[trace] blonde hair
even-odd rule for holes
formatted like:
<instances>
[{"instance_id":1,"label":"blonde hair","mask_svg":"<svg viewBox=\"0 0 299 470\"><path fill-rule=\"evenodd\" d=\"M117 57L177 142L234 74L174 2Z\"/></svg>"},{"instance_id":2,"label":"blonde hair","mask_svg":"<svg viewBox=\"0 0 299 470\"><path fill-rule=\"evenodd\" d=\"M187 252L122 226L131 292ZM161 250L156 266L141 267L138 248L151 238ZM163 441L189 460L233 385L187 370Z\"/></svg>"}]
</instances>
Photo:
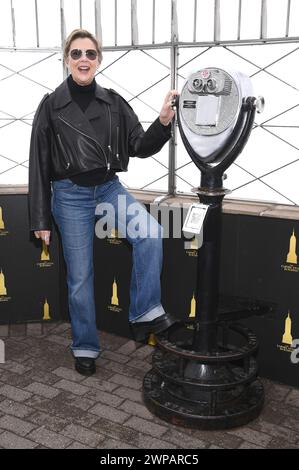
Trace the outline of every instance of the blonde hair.
<instances>
[{"instance_id":1,"label":"blonde hair","mask_svg":"<svg viewBox=\"0 0 299 470\"><path fill-rule=\"evenodd\" d=\"M79 38L87 38L91 40L93 42L98 54L98 59L100 64L102 60L102 48L100 43L96 37L91 33L88 31L84 29L75 29L70 33L65 42L63 54L64 56L64 60L65 62L67 58L70 51L71 45L71 43L75 40Z\"/></svg>"}]
</instances>

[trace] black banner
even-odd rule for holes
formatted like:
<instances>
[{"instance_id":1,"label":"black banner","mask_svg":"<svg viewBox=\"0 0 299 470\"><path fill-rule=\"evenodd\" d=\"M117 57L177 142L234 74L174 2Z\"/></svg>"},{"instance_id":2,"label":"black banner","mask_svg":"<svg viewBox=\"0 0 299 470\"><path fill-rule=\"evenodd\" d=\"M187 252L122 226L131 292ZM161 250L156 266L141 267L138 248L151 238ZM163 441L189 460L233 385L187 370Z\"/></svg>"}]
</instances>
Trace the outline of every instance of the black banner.
<instances>
[{"instance_id":1,"label":"black banner","mask_svg":"<svg viewBox=\"0 0 299 470\"><path fill-rule=\"evenodd\" d=\"M223 297L239 297L273 304L275 308L267 315L251 315L241 322L250 327L258 337L259 343L258 361L261 375L290 385L299 386L297 350L299 346L292 342L299 338L299 298L298 293L299 267L297 238L299 234L299 220L294 220L235 214L223 214L220 290ZM54 223L49 250L28 231L27 195L0 195L0 324L68 319L66 276L59 236ZM95 236L94 251L95 273L95 294L97 314L98 329L131 338L128 320L130 283L132 262L132 249L126 240L113 230L107 239L99 239ZM162 302L166 310L181 320L194 317L196 308L197 264L198 245L196 240L191 241L184 238L175 238L170 230L170 237L164 239L164 260L162 276ZM182 209L178 206L174 211L180 211L182 217Z\"/></svg>"}]
</instances>

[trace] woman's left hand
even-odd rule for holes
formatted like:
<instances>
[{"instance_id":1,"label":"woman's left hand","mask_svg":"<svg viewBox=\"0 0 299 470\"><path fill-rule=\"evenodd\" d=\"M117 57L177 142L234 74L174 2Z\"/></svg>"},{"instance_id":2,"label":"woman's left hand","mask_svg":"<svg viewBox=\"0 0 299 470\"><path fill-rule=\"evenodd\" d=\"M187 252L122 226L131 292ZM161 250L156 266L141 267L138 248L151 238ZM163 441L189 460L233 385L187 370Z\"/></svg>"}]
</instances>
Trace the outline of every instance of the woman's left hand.
<instances>
[{"instance_id":1,"label":"woman's left hand","mask_svg":"<svg viewBox=\"0 0 299 470\"><path fill-rule=\"evenodd\" d=\"M165 126L167 126L172 120L175 114L176 107L174 106L175 102L175 100L178 94L178 90L170 90L167 94L164 101L159 117L161 123Z\"/></svg>"}]
</instances>

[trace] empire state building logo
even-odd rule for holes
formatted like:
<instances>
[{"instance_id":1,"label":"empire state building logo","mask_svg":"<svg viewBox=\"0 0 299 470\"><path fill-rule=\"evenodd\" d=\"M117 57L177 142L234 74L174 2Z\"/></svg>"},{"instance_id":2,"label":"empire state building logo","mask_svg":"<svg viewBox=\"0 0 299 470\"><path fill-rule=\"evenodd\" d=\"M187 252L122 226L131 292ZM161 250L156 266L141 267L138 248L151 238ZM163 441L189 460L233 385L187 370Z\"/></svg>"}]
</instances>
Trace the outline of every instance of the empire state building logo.
<instances>
[{"instance_id":1,"label":"empire state building logo","mask_svg":"<svg viewBox=\"0 0 299 470\"><path fill-rule=\"evenodd\" d=\"M184 243L185 253L188 256L197 258L198 254L198 251L202 243L198 235L195 235L191 241L188 241Z\"/></svg>"},{"instance_id":2,"label":"empire state building logo","mask_svg":"<svg viewBox=\"0 0 299 470\"><path fill-rule=\"evenodd\" d=\"M50 255L48 250L48 246L46 244L44 240L42 243L42 250L41 257L41 261L49 261L50 259Z\"/></svg>"},{"instance_id":3,"label":"empire state building logo","mask_svg":"<svg viewBox=\"0 0 299 470\"><path fill-rule=\"evenodd\" d=\"M290 311L288 311L288 313L286 317L285 316L284 327L284 331L281 338L281 343L283 344L278 344L277 346L280 351L288 352L288 353L293 351L293 349L291 346L293 341L292 330L292 319Z\"/></svg>"},{"instance_id":4,"label":"empire state building logo","mask_svg":"<svg viewBox=\"0 0 299 470\"><path fill-rule=\"evenodd\" d=\"M1 268L0 279L0 295L2 296L6 296L7 294L7 290L5 284L5 278L2 270Z\"/></svg>"},{"instance_id":5,"label":"empire state building logo","mask_svg":"<svg viewBox=\"0 0 299 470\"><path fill-rule=\"evenodd\" d=\"M291 332L291 325L292 325L290 316L290 312L288 312L288 315L286 319L285 320L285 330L282 338L282 342L285 344L291 345L293 341L292 335Z\"/></svg>"},{"instance_id":6,"label":"empire state building logo","mask_svg":"<svg viewBox=\"0 0 299 470\"><path fill-rule=\"evenodd\" d=\"M5 227L2 214L2 208L0 205L0 230L4 230L5 228Z\"/></svg>"},{"instance_id":7,"label":"empire state building logo","mask_svg":"<svg viewBox=\"0 0 299 470\"><path fill-rule=\"evenodd\" d=\"M299 266L297 265L298 261L297 250L297 240L296 235L294 227L289 241L289 249L287 253L285 261L287 263L281 265L282 270L290 272L299 272Z\"/></svg>"},{"instance_id":8,"label":"empire state building logo","mask_svg":"<svg viewBox=\"0 0 299 470\"><path fill-rule=\"evenodd\" d=\"M293 232L290 238L289 249L289 251L287 257L287 263L290 263L297 264L297 260L296 245L296 238L295 233L293 228Z\"/></svg>"},{"instance_id":9,"label":"empire state building logo","mask_svg":"<svg viewBox=\"0 0 299 470\"><path fill-rule=\"evenodd\" d=\"M121 239L121 235L119 231L115 228L111 230L110 238L109 236L107 239L108 243L110 243L112 245L121 245L123 243Z\"/></svg>"},{"instance_id":10,"label":"empire state building logo","mask_svg":"<svg viewBox=\"0 0 299 470\"><path fill-rule=\"evenodd\" d=\"M121 312L122 310L123 309L119 306L118 289L118 285L116 279L116 277L115 276L112 285L112 291L111 302L109 306L108 304L108 309L114 312Z\"/></svg>"},{"instance_id":11,"label":"empire state building logo","mask_svg":"<svg viewBox=\"0 0 299 470\"><path fill-rule=\"evenodd\" d=\"M0 302L6 302L12 299L11 298L8 295L5 278L2 268L0 271Z\"/></svg>"},{"instance_id":12,"label":"empire state building logo","mask_svg":"<svg viewBox=\"0 0 299 470\"><path fill-rule=\"evenodd\" d=\"M117 291L117 285L115 277L113 282L112 289L111 305L115 305L118 306L119 304L118 296Z\"/></svg>"},{"instance_id":13,"label":"empire state building logo","mask_svg":"<svg viewBox=\"0 0 299 470\"><path fill-rule=\"evenodd\" d=\"M40 268L48 268L53 266L54 264L51 260L48 244L47 246L45 242L43 239L40 255L40 261L37 263L35 264Z\"/></svg>"},{"instance_id":14,"label":"empire state building logo","mask_svg":"<svg viewBox=\"0 0 299 470\"><path fill-rule=\"evenodd\" d=\"M50 313L49 303L48 302L46 297L43 307L43 319L44 321L51 320Z\"/></svg>"},{"instance_id":15,"label":"empire state building logo","mask_svg":"<svg viewBox=\"0 0 299 470\"><path fill-rule=\"evenodd\" d=\"M193 294L190 304L190 307L189 318L195 318L196 316L196 301L194 293Z\"/></svg>"},{"instance_id":16,"label":"empire state building logo","mask_svg":"<svg viewBox=\"0 0 299 470\"><path fill-rule=\"evenodd\" d=\"M4 221L2 208L0 205L0 236L8 235L9 232L5 229L5 223Z\"/></svg>"}]
</instances>

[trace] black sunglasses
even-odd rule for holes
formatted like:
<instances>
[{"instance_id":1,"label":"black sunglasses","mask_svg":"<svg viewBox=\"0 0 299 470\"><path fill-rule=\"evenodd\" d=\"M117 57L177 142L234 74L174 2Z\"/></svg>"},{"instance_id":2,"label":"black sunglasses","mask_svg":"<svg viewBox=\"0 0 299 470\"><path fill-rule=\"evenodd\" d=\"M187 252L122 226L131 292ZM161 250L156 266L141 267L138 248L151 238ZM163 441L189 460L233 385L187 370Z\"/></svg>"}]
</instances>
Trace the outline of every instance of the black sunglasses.
<instances>
[{"instance_id":1,"label":"black sunglasses","mask_svg":"<svg viewBox=\"0 0 299 470\"><path fill-rule=\"evenodd\" d=\"M73 60L77 60L81 58L83 53L85 54L86 58L90 60L94 60L96 59L98 54L96 50L92 49L73 49L70 51L70 55Z\"/></svg>"}]
</instances>

